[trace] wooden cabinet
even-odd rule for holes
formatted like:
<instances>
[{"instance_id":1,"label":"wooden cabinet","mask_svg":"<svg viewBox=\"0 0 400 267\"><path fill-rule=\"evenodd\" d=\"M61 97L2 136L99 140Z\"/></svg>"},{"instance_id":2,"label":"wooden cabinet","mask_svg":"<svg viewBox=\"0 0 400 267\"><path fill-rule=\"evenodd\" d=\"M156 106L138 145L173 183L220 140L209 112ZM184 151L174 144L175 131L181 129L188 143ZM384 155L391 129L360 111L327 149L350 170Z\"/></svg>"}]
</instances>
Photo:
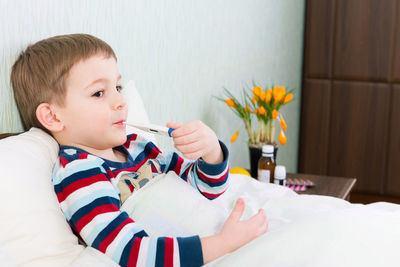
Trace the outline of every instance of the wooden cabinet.
<instances>
[{"instance_id":1,"label":"wooden cabinet","mask_svg":"<svg viewBox=\"0 0 400 267\"><path fill-rule=\"evenodd\" d=\"M315 0L313 1L307 1L307 7L305 39L304 68L304 76L310 78L331 78L332 64L327 64L327 62L332 62L334 33L334 29L335 1L329 0Z\"/></svg>"},{"instance_id":2,"label":"wooden cabinet","mask_svg":"<svg viewBox=\"0 0 400 267\"><path fill-rule=\"evenodd\" d=\"M299 164L299 172L333 176L356 177L357 181L354 192L373 196L374 201L390 196L392 202L397 196L400 204L400 0L308 0L306 14L304 62ZM368 203L368 197L362 200Z\"/></svg>"},{"instance_id":3,"label":"wooden cabinet","mask_svg":"<svg viewBox=\"0 0 400 267\"><path fill-rule=\"evenodd\" d=\"M333 74L335 79L357 80L370 81L388 81L389 75L395 20L395 9L397 0L337 0L336 5L335 28L333 64Z\"/></svg>"},{"instance_id":4,"label":"wooden cabinet","mask_svg":"<svg viewBox=\"0 0 400 267\"><path fill-rule=\"evenodd\" d=\"M393 86L392 96L390 120L388 140L388 158L386 182L384 185L385 186L384 191L391 195L400 195L400 85L398 84Z\"/></svg>"},{"instance_id":5,"label":"wooden cabinet","mask_svg":"<svg viewBox=\"0 0 400 267\"><path fill-rule=\"evenodd\" d=\"M301 145L299 161L299 172L304 173L327 175L329 140L330 101L331 89L331 84L328 80L305 79L303 84L302 97L301 133L300 142ZM318 158L318 162L313 161Z\"/></svg>"}]
</instances>

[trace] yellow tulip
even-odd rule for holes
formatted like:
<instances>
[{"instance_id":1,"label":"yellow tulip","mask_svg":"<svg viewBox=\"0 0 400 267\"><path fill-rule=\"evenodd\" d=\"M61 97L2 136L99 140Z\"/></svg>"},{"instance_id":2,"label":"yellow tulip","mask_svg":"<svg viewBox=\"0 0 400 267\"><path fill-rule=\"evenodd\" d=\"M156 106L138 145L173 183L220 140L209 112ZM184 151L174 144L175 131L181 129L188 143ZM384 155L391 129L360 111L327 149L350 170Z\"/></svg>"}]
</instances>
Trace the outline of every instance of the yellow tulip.
<instances>
[{"instance_id":1,"label":"yellow tulip","mask_svg":"<svg viewBox=\"0 0 400 267\"><path fill-rule=\"evenodd\" d=\"M260 99L262 101L264 101L266 97L266 93L262 91L261 90Z\"/></svg>"},{"instance_id":2,"label":"yellow tulip","mask_svg":"<svg viewBox=\"0 0 400 267\"><path fill-rule=\"evenodd\" d=\"M273 89L273 94L274 100L279 94L280 88L278 86L274 86Z\"/></svg>"},{"instance_id":3,"label":"yellow tulip","mask_svg":"<svg viewBox=\"0 0 400 267\"><path fill-rule=\"evenodd\" d=\"M283 118L282 116L280 119L280 125L282 130L286 131L287 129L287 125L284 119Z\"/></svg>"},{"instance_id":4,"label":"yellow tulip","mask_svg":"<svg viewBox=\"0 0 400 267\"><path fill-rule=\"evenodd\" d=\"M253 104L254 106L255 104L255 97L253 96L251 100Z\"/></svg>"},{"instance_id":5,"label":"yellow tulip","mask_svg":"<svg viewBox=\"0 0 400 267\"><path fill-rule=\"evenodd\" d=\"M265 94L265 101L267 104L271 101L272 95L272 90L270 89L268 89Z\"/></svg>"},{"instance_id":6,"label":"yellow tulip","mask_svg":"<svg viewBox=\"0 0 400 267\"><path fill-rule=\"evenodd\" d=\"M290 93L286 95L284 99L284 104L286 104L290 102L293 98L293 94L291 93Z\"/></svg>"},{"instance_id":7,"label":"yellow tulip","mask_svg":"<svg viewBox=\"0 0 400 267\"><path fill-rule=\"evenodd\" d=\"M284 86L280 86L280 92L282 96L283 94L283 97L286 93L285 87Z\"/></svg>"},{"instance_id":8,"label":"yellow tulip","mask_svg":"<svg viewBox=\"0 0 400 267\"><path fill-rule=\"evenodd\" d=\"M254 112L254 114L258 114L259 113L259 109L255 109Z\"/></svg>"},{"instance_id":9,"label":"yellow tulip","mask_svg":"<svg viewBox=\"0 0 400 267\"><path fill-rule=\"evenodd\" d=\"M254 96L256 96L260 97L260 96L263 91L261 87L260 86L256 86L253 88L253 92Z\"/></svg>"},{"instance_id":10,"label":"yellow tulip","mask_svg":"<svg viewBox=\"0 0 400 267\"><path fill-rule=\"evenodd\" d=\"M286 144L287 140L287 139L283 131L281 129L279 136L279 143L283 146Z\"/></svg>"},{"instance_id":11,"label":"yellow tulip","mask_svg":"<svg viewBox=\"0 0 400 267\"><path fill-rule=\"evenodd\" d=\"M258 111L259 114L262 115L266 115L266 111L264 107L262 106L261 106Z\"/></svg>"},{"instance_id":12,"label":"yellow tulip","mask_svg":"<svg viewBox=\"0 0 400 267\"><path fill-rule=\"evenodd\" d=\"M247 104L244 108L245 111L249 113L253 113L252 112L248 105Z\"/></svg>"},{"instance_id":13,"label":"yellow tulip","mask_svg":"<svg viewBox=\"0 0 400 267\"><path fill-rule=\"evenodd\" d=\"M226 99L225 102L229 107L235 107L236 105L233 99Z\"/></svg>"},{"instance_id":14,"label":"yellow tulip","mask_svg":"<svg viewBox=\"0 0 400 267\"><path fill-rule=\"evenodd\" d=\"M236 131L232 136L230 140L231 143L234 143L236 140L239 134L239 131Z\"/></svg>"},{"instance_id":15,"label":"yellow tulip","mask_svg":"<svg viewBox=\"0 0 400 267\"><path fill-rule=\"evenodd\" d=\"M276 103L282 100L285 95L286 91L284 87L285 86L279 86L281 87L276 86L275 88L274 86L273 93L274 103Z\"/></svg>"},{"instance_id":16,"label":"yellow tulip","mask_svg":"<svg viewBox=\"0 0 400 267\"><path fill-rule=\"evenodd\" d=\"M275 119L278 117L278 113L277 110L274 109L272 112L272 118Z\"/></svg>"}]
</instances>

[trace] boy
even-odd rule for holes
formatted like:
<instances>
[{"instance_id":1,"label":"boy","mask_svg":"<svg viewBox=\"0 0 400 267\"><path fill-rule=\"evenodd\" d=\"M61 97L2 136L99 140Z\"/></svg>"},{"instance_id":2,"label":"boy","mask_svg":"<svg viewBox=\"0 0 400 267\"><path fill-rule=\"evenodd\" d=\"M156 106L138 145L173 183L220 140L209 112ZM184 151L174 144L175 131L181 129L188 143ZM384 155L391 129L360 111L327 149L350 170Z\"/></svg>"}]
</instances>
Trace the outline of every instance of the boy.
<instances>
[{"instance_id":1,"label":"boy","mask_svg":"<svg viewBox=\"0 0 400 267\"><path fill-rule=\"evenodd\" d=\"M211 261L242 246L268 230L266 218L263 210L248 220L239 221L245 206L243 200L239 199L219 235L202 238L198 236L179 238L160 237L152 238L125 213L120 211L120 207L128 196L137 190L154 175L173 171L209 199L217 197L226 190L228 175L228 151L210 128L198 121L182 124L170 123L166 126L175 129L172 134L176 149L182 153L184 157L193 161L184 160L175 153L163 153L152 143L134 134L127 137L124 123L127 115L127 106L121 94L121 77L118 70L116 57L111 47L98 38L83 33L53 37L29 46L19 57L12 68L11 81L15 97L25 128L38 127L51 134L60 145L59 160L55 167L52 180L62 210L72 229L87 244L101 251L123 266L160 266L167 265L198 266Z\"/></svg>"}]
</instances>

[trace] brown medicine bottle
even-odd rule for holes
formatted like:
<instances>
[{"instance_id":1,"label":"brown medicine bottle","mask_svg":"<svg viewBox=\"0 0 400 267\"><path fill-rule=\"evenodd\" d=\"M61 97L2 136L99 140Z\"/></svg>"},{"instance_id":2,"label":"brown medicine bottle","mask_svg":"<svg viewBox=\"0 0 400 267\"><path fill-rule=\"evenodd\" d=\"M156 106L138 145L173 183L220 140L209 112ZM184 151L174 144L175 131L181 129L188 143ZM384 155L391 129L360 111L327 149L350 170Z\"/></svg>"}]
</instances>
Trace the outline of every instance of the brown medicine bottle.
<instances>
[{"instance_id":1,"label":"brown medicine bottle","mask_svg":"<svg viewBox=\"0 0 400 267\"><path fill-rule=\"evenodd\" d=\"M273 183L274 177L274 172L276 165L273 154L274 154L274 147L271 145L264 145L262 148L262 157L259 159L258 164L258 180L262 182Z\"/></svg>"}]
</instances>

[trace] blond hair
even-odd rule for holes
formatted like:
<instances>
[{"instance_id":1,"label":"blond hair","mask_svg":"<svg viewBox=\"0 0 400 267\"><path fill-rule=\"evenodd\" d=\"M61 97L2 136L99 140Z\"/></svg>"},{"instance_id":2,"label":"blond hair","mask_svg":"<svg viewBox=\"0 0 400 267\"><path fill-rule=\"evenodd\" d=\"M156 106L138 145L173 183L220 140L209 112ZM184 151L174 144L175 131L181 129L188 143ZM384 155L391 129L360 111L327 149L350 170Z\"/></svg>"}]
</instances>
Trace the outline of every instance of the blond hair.
<instances>
[{"instance_id":1,"label":"blond hair","mask_svg":"<svg viewBox=\"0 0 400 267\"><path fill-rule=\"evenodd\" d=\"M14 96L25 130L27 130L32 127L37 127L49 132L38 120L36 116L36 109L42 103L49 103L54 102L63 106L66 94L66 79L71 68L80 61L87 59L96 54L102 54L107 58L112 57L116 58L115 54L111 47L105 42L93 36L86 34L70 34L57 36L42 40L32 45L29 45L18 57L12 68L10 79L14 94Z\"/></svg>"}]
</instances>

